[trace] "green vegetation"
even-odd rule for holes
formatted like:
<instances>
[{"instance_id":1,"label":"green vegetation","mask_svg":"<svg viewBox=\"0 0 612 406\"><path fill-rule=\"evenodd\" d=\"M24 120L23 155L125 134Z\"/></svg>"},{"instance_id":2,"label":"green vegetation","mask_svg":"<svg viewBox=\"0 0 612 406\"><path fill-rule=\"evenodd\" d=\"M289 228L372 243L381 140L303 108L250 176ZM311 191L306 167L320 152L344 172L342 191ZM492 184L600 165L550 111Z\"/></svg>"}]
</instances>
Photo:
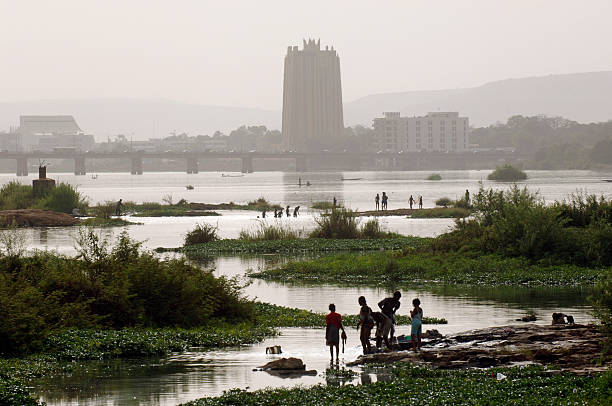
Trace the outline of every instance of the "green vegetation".
<instances>
[{"instance_id":1,"label":"green vegetation","mask_svg":"<svg viewBox=\"0 0 612 406\"><path fill-rule=\"evenodd\" d=\"M75 187L65 183L59 183L55 188L49 189L45 189L43 194L35 195L31 185L24 185L16 181L11 181L0 187L0 210L31 209L40 209L66 213L71 214L74 208L84 211L87 206L86 198L80 194Z\"/></svg>"},{"instance_id":2,"label":"green vegetation","mask_svg":"<svg viewBox=\"0 0 612 406\"><path fill-rule=\"evenodd\" d=\"M510 405L545 405L608 404L612 399L612 372L607 372L594 377L577 375L569 373L558 375L547 374L543 367L507 368L496 368L484 370L437 370L405 364L397 364L373 370L387 374L392 378L391 382L381 381L366 385L320 385L305 387L267 389L250 392L238 389L225 392L222 396L198 399L183 405L187 406L242 405L295 405L299 404L326 405L348 404L369 406L386 404L403 405L447 405L472 405L476 404L489 405L499 404ZM498 382L495 376L499 372L508 377Z\"/></svg>"},{"instance_id":3,"label":"green vegetation","mask_svg":"<svg viewBox=\"0 0 612 406\"><path fill-rule=\"evenodd\" d=\"M520 170L515 168L509 164L505 164L504 166L498 167L490 174L487 177L488 180L501 181L509 182L513 182L527 179L527 174Z\"/></svg>"},{"instance_id":4,"label":"green vegetation","mask_svg":"<svg viewBox=\"0 0 612 406\"><path fill-rule=\"evenodd\" d=\"M293 229L289 226L280 223L276 224L268 224L260 222L257 228L248 230L241 230L239 237L240 240L249 241L263 241L286 240L297 239L301 237L303 233L298 230Z\"/></svg>"},{"instance_id":5,"label":"green vegetation","mask_svg":"<svg viewBox=\"0 0 612 406\"><path fill-rule=\"evenodd\" d=\"M338 205L334 206L332 201L318 201L312 203L311 208L321 210L332 210L339 207L343 207L342 206L341 204L336 204Z\"/></svg>"},{"instance_id":6,"label":"green vegetation","mask_svg":"<svg viewBox=\"0 0 612 406\"><path fill-rule=\"evenodd\" d=\"M449 198L447 197L443 197L439 199L438 198L435 202L435 205L438 206L446 208L453 205L453 201Z\"/></svg>"},{"instance_id":7,"label":"green vegetation","mask_svg":"<svg viewBox=\"0 0 612 406\"><path fill-rule=\"evenodd\" d=\"M185 238L184 246L207 243L218 240L218 227L205 223L197 224L195 228L187 233Z\"/></svg>"},{"instance_id":8,"label":"green vegetation","mask_svg":"<svg viewBox=\"0 0 612 406\"><path fill-rule=\"evenodd\" d=\"M306 310L275 305L266 303L256 302L254 309L259 325L273 327L298 327L321 328L325 327L325 319L326 313L319 313ZM359 315L343 315L343 323L347 326L356 326L359 319ZM423 317L423 324L448 324L447 320L442 318L428 317ZM399 325L407 325L412 322L408 316L396 315L396 323Z\"/></svg>"},{"instance_id":9,"label":"green vegetation","mask_svg":"<svg viewBox=\"0 0 612 406\"><path fill-rule=\"evenodd\" d=\"M605 357L610 357L612 352L612 271L609 271L604 274L598 282L596 287L596 291L590 300L594 308L594 313L600 322L600 327L603 333L607 338L605 343L603 343Z\"/></svg>"},{"instance_id":10,"label":"green vegetation","mask_svg":"<svg viewBox=\"0 0 612 406\"><path fill-rule=\"evenodd\" d=\"M247 240L227 239L215 241L204 244L189 245L182 248L167 249L158 247L155 252L183 252L190 259L194 260L208 258L212 255L221 254L236 254L240 253L251 254L294 253L319 252L348 251L354 252L361 251L395 250L407 247L417 247L428 243L429 239L417 237L393 237L387 238L339 239L304 238L281 240L257 240L253 241Z\"/></svg>"},{"instance_id":11,"label":"green vegetation","mask_svg":"<svg viewBox=\"0 0 612 406\"><path fill-rule=\"evenodd\" d=\"M426 179L426 180L433 181L437 181L442 180L442 179L441 175L437 173L432 173L434 174L430 174Z\"/></svg>"},{"instance_id":12,"label":"green vegetation","mask_svg":"<svg viewBox=\"0 0 612 406\"><path fill-rule=\"evenodd\" d=\"M454 207L450 208L440 207L434 208L417 210L413 211L410 216L412 218L461 218L466 217L470 215L470 211L467 209Z\"/></svg>"},{"instance_id":13,"label":"green vegetation","mask_svg":"<svg viewBox=\"0 0 612 406\"><path fill-rule=\"evenodd\" d=\"M90 218L82 219L78 225L88 227L118 227L130 225L140 224L142 223L137 223L133 222L120 218L106 218L106 219L99 217L92 217Z\"/></svg>"},{"instance_id":14,"label":"green vegetation","mask_svg":"<svg viewBox=\"0 0 612 406\"><path fill-rule=\"evenodd\" d=\"M464 284L489 286L496 285L531 285L554 286L592 284L596 282L602 270L562 264L532 263L526 258L510 258L495 254L485 254L473 251L444 253L416 252L412 249L406 249L402 252L392 253L387 252L356 255L352 254L340 254L303 261L292 261L278 268L249 274L250 277L280 281L305 283L360 284L387 286L409 287L415 284Z\"/></svg>"},{"instance_id":15,"label":"green vegetation","mask_svg":"<svg viewBox=\"0 0 612 406\"><path fill-rule=\"evenodd\" d=\"M189 328L206 326L224 321L231 323L247 322L253 318L252 304L241 296L240 286L236 280L213 276L211 272L202 270L179 259L161 260L152 254L141 250L140 244L130 240L125 232L121 234L113 247L91 230L81 229L77 242L78 256L73 258L47 252L36 252L32 256L0 255L0 353L19 354L45 350L48 338L66 329L105 329L178 327Z\"/></svg>"},{"instance_id":16,"label":"green vegetation","mask_svg":"<svg viewBox=\"0 0 612 406\"><path fill-rule=\"evenodd\" d=\"M387 238L397 236L397 234L384 231L377 218L371 219L367 221L360 228L360 218L353 211L343 208L339 208L327 211L320 216L315 218L317 226L310 234L310 238L337 239L377 238Z\"/></svg>"}]
</instances>

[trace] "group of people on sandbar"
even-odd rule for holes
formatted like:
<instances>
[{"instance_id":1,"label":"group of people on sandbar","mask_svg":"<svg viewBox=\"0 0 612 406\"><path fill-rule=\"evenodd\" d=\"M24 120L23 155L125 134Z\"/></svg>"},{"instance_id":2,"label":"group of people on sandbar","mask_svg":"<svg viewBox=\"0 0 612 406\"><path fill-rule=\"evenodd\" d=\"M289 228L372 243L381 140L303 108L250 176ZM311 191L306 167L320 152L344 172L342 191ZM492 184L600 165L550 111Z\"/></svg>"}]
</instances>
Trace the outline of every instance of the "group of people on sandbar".
<instances>
[{"instance_id":1,"label":"group of people on sandbar","mask_svg":"<svg viewBox=\"0 0 612 406\"><path fill-rule=\"evenodd\" d=\"M374 312L368 305L364 296L359 296L358 301L360 308L359 318L357 329L361 329L359 338L363 348L363 354L369 354L373 352L370 340L372 329L376 326L375 336L377 352L381 350L383 341L387 349L391 349L391 345L394 337L396 320L394 315L400 306L401 293L397 290L392 297L387 297L378 303L379 311ZM326 343L330 350L331 361L334 359L334 346L336 350L336 362L339 358L339 351L340 337L345 343L347 336L342 321L342 316L336 312L336 306L332 302L329 306L330 313L326 317ZM414 308L409 312L412 320L411 329L411 338L414 351L419 351L421 346L421 339L423 311L420 305L420 300L416 297L412 302Z\"/></svg>"},{"instance_id":2,"label":"group of people on sandbar","mask_svg":"<svg viewBox=\"0 0 612 406\"><path fill-rule=\"evenodd\" d=\"M375 197L375 203L376 211L384 210L388 210L388 203L389 197L386 192L382 192L382 197L377 193ZM410 194L408 201L411 211L413 208L413 206L418 204L420 210L423 208L423 197L419 195L416 199Z\"/></svg>"}]
</instances>

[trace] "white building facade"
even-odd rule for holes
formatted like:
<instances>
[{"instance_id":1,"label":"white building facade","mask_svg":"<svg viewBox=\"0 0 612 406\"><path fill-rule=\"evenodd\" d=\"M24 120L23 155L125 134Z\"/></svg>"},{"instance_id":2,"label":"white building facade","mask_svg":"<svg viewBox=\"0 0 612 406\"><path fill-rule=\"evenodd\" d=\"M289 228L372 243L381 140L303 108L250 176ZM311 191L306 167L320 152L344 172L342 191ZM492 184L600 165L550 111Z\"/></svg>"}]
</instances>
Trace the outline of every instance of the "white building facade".
<instances>
[{"instance_id":1,"label":"white building facade","mask_svg":"<svg viewBox=\"0 0 612 406\"><path fill-rule=\"evenodd\" d=\"M462 152L469 150L469 121L467 117L460 117L458 112L431 112L424 116L418 117L401 117L399 112L385 112L382 118L374 118L375 144L377 149L384 152L415 152L419 151L440 152Z\"/></svg>"}]
</instances>

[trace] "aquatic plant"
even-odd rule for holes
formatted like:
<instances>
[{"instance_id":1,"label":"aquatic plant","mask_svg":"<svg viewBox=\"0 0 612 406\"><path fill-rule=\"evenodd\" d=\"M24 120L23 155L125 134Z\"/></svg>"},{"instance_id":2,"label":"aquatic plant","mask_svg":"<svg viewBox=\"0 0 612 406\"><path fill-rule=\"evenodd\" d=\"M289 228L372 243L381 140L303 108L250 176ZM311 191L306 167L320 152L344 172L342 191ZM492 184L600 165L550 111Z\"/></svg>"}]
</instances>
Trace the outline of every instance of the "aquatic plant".
<instances>
[{"instance_id":1,"label":"aquatic plant","mask_svg":"<svg viewBox=\"0 0 612 406\"><path fill-rule=\"evenodd\" d=\"M505 165L498 167L491 173L487 177L488 180L502 181L509 182L513 182L527 179L527 174L509 164L505 164Z\"/></svg>"},{"instance_id":2,"label":"aquatic plant","mask_svg":"<svg viewBox=\"0 0 612 406\"><path fill-rule=\"evenodd\" d=\"M38 196L34 196L32 185L24 185L16 181L11 181L0 187L0 210L27 209L41 209L67 213L70 214L76 208L82 211L86 209L87 205L87 200L74 186L61 182L54 188L47 190L45 194Z\"/></svg>"},{"instance_id":3,"label":"aquatic plant","mask_svg":"<svg viewBox=\"0 0 612 406\"><path fill-rule=\"evenodd\" d=\"M311 204L311 208L319 210L331 210L337 207L342 207L342 205L338 203L336 204L338 205L334 206L332 201L316 201L318 202L314 202Z\"/></svg>"},{"instance_id":4,"label":"aquatic plant","mask_svg":"<svg viewBox=\"0 0 612 406\"><path fill-rule=\"evenodd\" d=\"M435 203L436 206L440 206L446 208L451 205L452 205L453 201L449 198L447 197L443 197L441 198L436 200Z\"/></svg>"},{"instance_id":5,"label":"aquatic plant","mask_svg":"<svg viewBox=\"0 0 612 406\"><path fill-rule=\"evenodd\" d=\"M237 389L231 390L218 397L208 397L185 403L184 406L210 406L235 404L246 405L260 405L264 404L285 405L307 404L318 405L330 405L347 404L361 406L392 404L446 405L503 404L529 405L574 404L608 404L611 398L610 372L592 377L567 373L558 375L548 374L543 367L497 368L482 370L443 370L412 366L406 362L385 367L392 378L391 382L381 381L365 385L318 385L307 387L264 389L251 392ZM498 372L508 377L501 382L494 378Z\"/></svg>"},{"instance_id":6,"label":"aquatic plant","mask_svg":"<svg viewBox=\"0 0 612 406\"><path fill-rule=\"evenodd\" d=\"M317 225L315 229L310 233L310 237L315 238L346 238L348 239L360 237L359 224L359 217L358 219L350 209L340 208L329 211L326 211L323 215L315 217L315 221Z\"/></svg>"},{"instance_id":7,"label":"aquatic plant","mask_svg":"<svg viewBox=\"0 0 612 406\"><path fill-rule=\"evenodd\" d=\"M433 181L438 181L443 179L439 173L432 173L434 174L430 174L426 179L426 180Z\"/></svg>"},{"instance_id":8,"label":"aquatic plant","mask_svg":"<svg viewBox=\"0 0 612 406\"><path fill-rule=\"evenodd\" d=\"M464 208L453 207L449 208L441 207L434 208L418 210L414 210L409 217L414 218L461 218L466 217L470 215L470 211Z\"/></svg>"},{"instance_id":9,"label":"aquatic plant","mask_svg":"<svg viewBox=\"0 0 612 406\"><path fill-rule=\"evenodd\" d=\"M430 238L394 236L386 238L340 239L304 238L278 240L249 240L225 239L202 244L191 245L181 248L168 249L159 247L156 252L183 252L188 258L193 260L210 258L211 255L226 253L236 254L241 253L257 254L276 253L330 252L337 251L366 251L395 250L410 247L420 247L429 244Z\"/></svg>"}]
</instances>

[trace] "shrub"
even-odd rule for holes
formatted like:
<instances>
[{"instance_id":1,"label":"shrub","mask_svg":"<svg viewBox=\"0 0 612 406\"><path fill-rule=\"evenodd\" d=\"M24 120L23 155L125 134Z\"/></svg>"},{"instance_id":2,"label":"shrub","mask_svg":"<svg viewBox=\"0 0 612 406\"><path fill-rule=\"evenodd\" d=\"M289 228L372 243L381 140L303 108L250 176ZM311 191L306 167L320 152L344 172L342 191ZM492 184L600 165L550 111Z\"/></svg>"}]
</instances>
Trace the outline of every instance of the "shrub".
<instances>
[{"instance_id":1,"label":"shrub","mask_svg":"<svg viewBox=\"0 0 612 406\"><path fill-rule=\"evenodd\" d=\"M520 170L515 168L509 164L504 165L496 168L497 169L487 176L487 180L505 181L509 182L523 180L527 179L527 174Z\"/></svg>"},{"instance_id":2,"label":"shrub","mask_svg":"<svg viewBox=\"0 0 612 406\"><path fill-rule=\"evenodd\" d=\"M79 193L75 187L66 183L61 183L54 188L50 189L48 193L35 205L42 209L71 214L74 208L76 208L82 211L86 208L86 199Z\"/></svg>"},{"instance_id":3,"label":"shrub","mask_svg":"<svg viewBox=\"0 0 612 406\"><path fill-rule=\"evenodd\" d=\"M31 207L34 201L33 190L30 185L24 185L16 181L11 181L0 187L0 209L3 210L26 209Z\"/></svg>"},{"instance_id":4,"label":"shrub","mask_svg":"<svg viewBox=\"0 0 612 406\"><path fill-rule=\"evenodd\" d=\"M435 173L430 175L425 179L428 180L433 181L437 181L442 180L441 174Z\"/></svg>"},{"instance_id":5,"label":"shrub","mask_svg":"<svg viewBox=\"0 0 612 406\"><path fill-rule=\"evenodd\" d=\"M327 211L320 216L316 217L315 221L317 225L315 229L311 232L310 237L315 238L359 238L360 234L359 227L358 229L359 220L351 210L341 208L330 211Z\"/></svg>"},{"instance_id":6,"label":"shrub","mask_svg":"<svg viewBox=\"0 0 612 406\"><path fill-rule=\"evenodd\" d=\"M610 271L606 272L597 284L595 293L590 297L590 301L593 305L594 311L594 315L599 319L602 332L604 333L607 338L604 347L605 354L609 356L610 352L612 352L612 272Z\"/></svg>"},{"instance_id":7,"label":"shrub","mask_svg":"<svg viewBox=\"0 0 612 406\"><path fill-rule=\"evenodd\" d=\"M360 232L360 236L363 238L379 238L387 233L383 229L378 219L374 218L366 221L362 226Z\"/></svg>"},{"instance_id":8,"label":"shrub","mask_svg":"<svg viewBox=\"0 0 612 406\"><path fill-rule=\"evenodd\" d=\"M260 222L257 228L253 230L241 230L239 237L240 240L253 241L260 241L283 240L300 238L302 233L286 225L280 224L267 224L263 222Z\"/></svg>"},{"instance_id":9,"label":"shrub","mask_svg":"<svg viewBox=\"0 0 612 406\"><path fill-rule=\"evenodd\" d=\"M252 320L252 304L241 296L241 286L237 280L214 276L212 271L205 271L189 264L183 259L160 259L153 254L140 249L140 244L130 239L127 233L122 233L113 247L106 245L104 240L90 230L83 230L79 257L72 258L50 253L40 252L24 257L0 257L0 353L21 353L39 350L45 338L51 334L66 328L176 327L204 326L224 320L231 321Z\"/></svg>"},{"instance_id":10,"label":"shrub","mask_svg":"<svg viewBox=\"0 0 612 406\"><path fill-rule=\"evenodd\" d=\"M194 229L190 231L186 234L185 239L184 245L186 246L195 244L206 243L213 241L218 240L218 226L214 226L210 224L206 223L198 223Z\"/></svg>"},{"instance_id":11,"label":"shrub","mask_svg":"<svg viewBox=\"0 0 612 406\"><path fill-rule=\"evenodd\" d=\"M436 206L447 207L451 205L453 203L451 199L447 197L443 197L435 201Z\"/></svg>"},{"instance_id":12,"label":"shrub","mask_svg":"<svg viewBox=\"0 0 612 406\"><path fill-rule=\"evenodd\" d=\"M333 202L327 201L318 201L313 203L312 202L311 208L321 210L331 210L335 208L333 204ZM338 207L340 206L339 204Z\"/></svg>"}]
</instances>

